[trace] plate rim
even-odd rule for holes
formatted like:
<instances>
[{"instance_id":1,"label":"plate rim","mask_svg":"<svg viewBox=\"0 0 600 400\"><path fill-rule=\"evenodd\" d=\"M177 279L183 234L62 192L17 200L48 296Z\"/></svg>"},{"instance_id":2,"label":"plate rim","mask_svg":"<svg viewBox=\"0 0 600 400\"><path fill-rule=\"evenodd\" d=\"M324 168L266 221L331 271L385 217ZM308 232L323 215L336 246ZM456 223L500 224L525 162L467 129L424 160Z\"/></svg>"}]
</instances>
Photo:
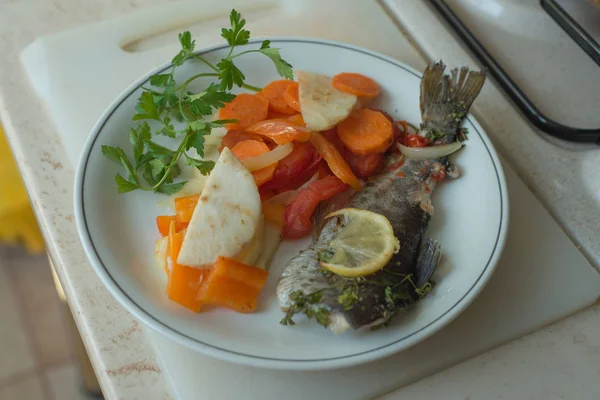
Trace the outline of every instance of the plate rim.
<instances>
[{"instance_id":1,"label":"plate rim","mask_svg":"<svg viewBox=\"0 0 600 400\"><path fill-rule=\"evenodd\" d=\"M152 69L132 83L107 107L92 129L84 145L76 170L74 189L74 202L76 225L85 253L96 274L111 294L128 312L151 328L183 345L215 358L239 364L265 368L296 370L321 370L352 366L365 363L391 355L408 348L426 339L439 331L462 313L473 301L487 284L495 269L504 247L508 230L509 206L506 180L499 157L488 136L470 112L466 118L481 139L488 153L495 171L500 193L500 222L495 244L485 267L477 279L466 293L444 313L420 329L402 338L375 348L347 355L317 359L299 359L264 357L239 352L200 341L183 333L161 321L135 302L121 287L104 265L96 249L87 226L84 200L85 174L91 153L106 123L123 102L148 81L151 76L170 68L173 64L169 61ZM336 47L361 53L393 65L419 78L423 75L414 68L389 56L357 46L337 41L289 36L250 39L249 44L255 44L267 39L274 43L303 43ZM194 54L200 55L227 48L227 43L198 49Z\"/></svg>"}]
</instances>

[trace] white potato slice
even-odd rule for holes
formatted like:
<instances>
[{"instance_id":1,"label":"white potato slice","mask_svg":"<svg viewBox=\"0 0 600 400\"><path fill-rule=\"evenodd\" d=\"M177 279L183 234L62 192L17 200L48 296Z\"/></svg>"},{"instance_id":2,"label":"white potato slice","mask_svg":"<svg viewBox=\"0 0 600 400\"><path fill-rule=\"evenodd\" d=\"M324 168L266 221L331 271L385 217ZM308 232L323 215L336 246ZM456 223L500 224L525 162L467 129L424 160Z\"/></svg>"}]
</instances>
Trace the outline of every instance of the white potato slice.
<instances>
[{"instance_id":1,"label":"white potato slice","mask_svg":"<svg viewBox=\"0 0 600 400\"><path fill-rule=\"evenodd\" d=\"M264 219L265 218L261 217L257 226L256 233L252 239L248 242L234 258L234 259L247 265L253 266L261 253L264 243Z\"/></svg>"},{"instance_id":2,"label":"white potato slice","mask_svg":"<svg viewBox=\"0 0 600 400\"><path fill-rule=\"evenodd\" d=\"M241 251L244 245L254 238L262 213L260 197L253 176L227 147L219 157L214 168L205 183L204 188L187 229L177 263L184 265L201 268L209 268L216 261L219 256L233 257Z\"/></svg>"},{"instance_id":3,"label":"white potato slice","mask_svg":"<svg viewBox=\"0 0 600 400\"><path fill-rule=\"evenodd\" d=\"M332 78L313 72L297 71L295 72L299 86L299 99L302 115L308 129L315 131L323 131L333 127L345 119L356 106L358 100L357 96L340 91L332 86Z\"/></svg>"},{"instance_id":4,"label":"white potato slice","mask_svg":"<svg viewBox=\"0 0 600 400\"><path fill-rule=\"evenodd\" d=\"M267 271L270 266L271 262L279 246L281 240L282 228L278 224L265 220L263 245L262 250L254 265L259 268Z\"/></svg>"}]
</instances>

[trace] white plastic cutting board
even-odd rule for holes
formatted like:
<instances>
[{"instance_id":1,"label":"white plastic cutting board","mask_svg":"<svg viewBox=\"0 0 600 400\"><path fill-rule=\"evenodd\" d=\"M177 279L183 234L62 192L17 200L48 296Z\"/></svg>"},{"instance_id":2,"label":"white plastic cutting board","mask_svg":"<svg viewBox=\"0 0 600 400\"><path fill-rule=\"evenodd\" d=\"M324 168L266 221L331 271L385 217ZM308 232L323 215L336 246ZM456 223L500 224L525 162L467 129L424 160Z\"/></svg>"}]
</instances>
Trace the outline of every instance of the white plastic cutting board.
<instances>
[{"instance_id":1,"label":"white plastic cutting board","mask_svg":"<svg viewBox=\"0 0 600 400\"><path fill-rule=\"evenodd\" d=\"M424 342L404 352L375 363L341 370L313 373L273 371L242 367L211 359L192 352L151 331L146 330L180 399L197 399L200 393L206 398L223 399L247 397L271 399L340 398L347 400L372 398L393 390L560 319L595 302L600 292L600 275L592 268L509 166L504 165L509 192L511 214L510 231L503 256L491 281L471 307L449 326ZM233 6L247 16L249 26L255 36L283 35L310 36L344 41L384 53L422 69L425 62L374 0L353 1L350 8L347 0L321 1L231 0L219 3L208 0L195 0L152 9L118 19L38 39L23 52L22 60L32 82L58 127L71 161L75 165L86 137L99 115L120 92L146 71L170 58L177 49L176 45L151 48L159 44L172 43L176 32L188 24L201 22L192 29L199 48L220 41L218 28L227 22L227 11ZM173 33L140 42L135 41L172 29ZM121 47L148 50L127 53Z\"/></svg>"}]
</instances>

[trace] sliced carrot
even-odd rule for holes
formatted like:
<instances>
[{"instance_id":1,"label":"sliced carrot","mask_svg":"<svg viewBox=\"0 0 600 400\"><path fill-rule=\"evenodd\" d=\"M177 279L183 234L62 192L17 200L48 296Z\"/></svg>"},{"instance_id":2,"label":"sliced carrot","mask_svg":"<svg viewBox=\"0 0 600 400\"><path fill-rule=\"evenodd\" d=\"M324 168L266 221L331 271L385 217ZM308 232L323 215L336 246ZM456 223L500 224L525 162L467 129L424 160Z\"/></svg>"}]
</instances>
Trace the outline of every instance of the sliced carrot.
<instances>
[{"instance_id":1,"label":"sliced carrot","mask_svg":"<svg viewBox=\"0 0 600 400\"><path fill-rule=\"evenodd\" d=\"M263 142L252 140L248 140L237 143L231 150L241 161L250 158L252 158L270 151L269 147ZM272 179L274 173L278 163L276 162L266 167L252 172L256 182L257 186L259 186L267 182Z\"/></svg>"},{"instance_id":2,"label":"sliced carrot","mask_svg":"<svg viewBox=\"0 0 600 400\"><path fill-rule=\"evenodd\" d=\"M257 309L258 297L267 280L268 272L264 270L251 266L246 265L230 258L219 257L215 265L211 268L207 278L199 291L197 299L201 304L210 304L225 307L241 313L248 313Z\"/></svg>"},{"instance_id":3,"label":"sliced carrot","mask_svg":"<svg viewBox=\"0 0 600 400\"><path fill-rule=\"evenodd\" d=\"M299 101L299 86L297 82L293 82L293 84L288 86L283 95L283 97L287 105L296 111L301 112L301 107Z\"/></svg>"},{"instance_id":4,"label":"sliced carrot","mask_svg":"<svg viewBox=\"0 0 600 400\"><path fill-rule=\"evenodd\" d=\"M222 140L221 145L218 151L221 152L225 147L232 148L238 143L245 140L254 140L263 141L263 138L259 135L249 133L239 130L235 129L233 130L229 130Z\"/></svg>"},{"instance_id":5,"label":"sliced carrot","mask_svg":"<svg viewBox=\"0 0 600 400\"><path fill-rule=\"evenodd\" d=\"M352 112L348 118L338 125L337 129L339 138L347 149L356 154L361 154L384 153L394 141L393 129L392 124L381 112L368 109L359 109Z\"/></svg>"},{"instance_id":6,"label":"sliced carrot","mask_svg":"<svg viewBox=\"0 0 600 400\"><path fill-rule=\"evenodd\" d=\"M312 134L308 129L297 125L286 119L273 119L258 122L246 128L246 132L252 133L267 137L274 141L277 144L282 145L294 141L305 142L309 140Z\"/></svg>"},{"instance_id":7,"label":"sliced carrot","mask_svg":"<svg viewBox=\"0 0 600 400\"><path fill-rule=\"evenodd\" d=\"M334 76L332 82L333 86L339 90L358 96L369 98L376 97L379 93L379 87L375 81L368 77L357 73L344 72Z\"/></svg>"},{"instance_id":8,"label":"sliced carrot","mask_svg":"<svg viewBox=\"0 0 600 400\"><path fill-rule=\"evenodd\" d=\"M219 119L236 119L239 121L235 123L230 123L226 125L227 129L243 129L255 123L266 119L268 111L269 103L264 97L251 94L243 93L236 96L235 99L228 103L219 110Z\"/></svg>"},{"instance_id":9,"label":"sliced carrot","mask_svg":"<svg viewBox=\"0 0 600 400\"><path fill-rule=\"evenodd\" d=\"M279 203L263 202L262 207L263 216L266 221L270 221L277 224L281 229L285 225L284 218L284 214L286 206L283 204Z\"/></svg>"},{"instance_id":10,"label":"sliced carrot","mask_svg":"<svg viewBox=\"0 0 600 400\"><path fill-rule=\"evenodd\" d=\"M299 113L288 117L287 119L292 123L299 126L305 127L307 125L306 124L301 113Z\"/></svg>"},{"instance_id":11,"label":"sliced carrot","mask_svg":"<svg viewBox=\"0 0 600 400\"><path fill-rule=\"evenodd\" d=\"M270 83L264 87L260 93L261 96L268 100L270 110L280 113L287 114L294 114L298 111L289 106L286 102L284 98L284 94L288 88L288 87L298 83L288 80L278 80Z\"/></svg>"},{"instance_id":12,"label":"sliced carrot","mask_svg":"<svg viewBox=\"0 0 600 400\"><path fill-rule=\"evenodd\" d=\"M175 221L171 222L168 243L168 256L171 260L168 270L168 280L166 290L168 297L173 301L195 312L199 312L203 303L197 299L198 293L203 282L209 271L208 269L204 269L194 268L178 264L177 260L183 241L185 234L185 230L176 233L175 225Z\"/></svg>"},{"instance_id":13,"label":"sliced carrot","mask_svg":"<svg viewBox=\"0 0 600 400\"><path fill-rule=\"evenodd\" d=\"M269 110L267 117L267 119L285 119L289 117L290 116L289 114L279 113L272 110Z\"/></svg>"},{"instance_id":14,"label":"sliced carrot","mask_svg":"<svg viewBox=\"0 0 600 400\"><path fill-rule=\"evenodd\" d=\"M348 164L334 145L318 132L314 132L311 138L311 142L316 148L326 162L333 174L339 178L342 182L351 186L358 191L363 187L360 182L353 173Z\"/></svg>"},{"instance_id":15,"label":"sliced carrot","mask_svg":"<svg viewBox=\"0 0 600 400\"><path fill-rule=\"evenodd\" d=\"M175 204L176 217L176 221L182 223L189 223L191 220L200 195L199 194L176 198L174 202Z\"/></svg>"},{"instance_id":16,"label":"sliced carrot","mask_svg":"<svg viewBox=\"0 0 600 400\"><path fill-rule=\"evenodd\" d=\"M175 221L176 225L175 224L176 233L186 228L188 224L186 223L179 222L176 220L176 216L170 216L164 215L162 216L157 216L156 221L157 227L162 237L168 236L170 227L171 221Z\"/></svg>"}]
</instances>

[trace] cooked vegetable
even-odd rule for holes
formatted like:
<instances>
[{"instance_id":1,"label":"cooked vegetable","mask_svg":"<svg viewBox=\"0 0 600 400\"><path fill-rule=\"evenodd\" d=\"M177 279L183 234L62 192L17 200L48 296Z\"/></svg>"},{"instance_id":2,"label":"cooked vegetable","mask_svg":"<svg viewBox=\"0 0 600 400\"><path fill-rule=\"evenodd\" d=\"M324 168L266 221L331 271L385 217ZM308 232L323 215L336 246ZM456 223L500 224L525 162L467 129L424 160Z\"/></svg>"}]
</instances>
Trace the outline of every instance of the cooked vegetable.
<instances>
[{"instance_id":1,"label":"cooked vegetable","mask_svg":"<svg viewBox=\"0 0 600 400\"><path fill-rule=\"evenodd\" d=\"M300 143L294 142L292 152L286 157L279 162L273 176L272 180L263 185L260 189L267 189L271 190L284 191L297 188L300 186L313 175L317 165L321 158L313 145L309 143Z\"/></svg>"},{"instance_id":2,"label":"cooked vegetable","mask_svg":"<svg viewBox=\"0 0 600 400\"><path fill-rule=\"evenodd\" d=\"M357 97L351 94L345 93L333 87L331 78L317 73L301 71L295 71L299 85L299 101L303 118L306 123L306 127L312 131L323 131L333 127L346 118L355 107L357 103Z\"/></svg>"},{"instance_id":3,"label":"cooked vegetable","mask_svg":"<svg viewBox=\"0 0 600 400\"><path fill-rule=\"evenodd\" d=\"M297 82L293 82L293 84L289 85L284 94L283 97L288 106L297 111L301 113L301 108L299 100L299 86Z\"/></svg>"},{"instance_id":4,"label":"cooked vegetable","mask_svg":"<svg viewBox=\"0 0 600 400\"><path fill-rule=\"evenodd\" d=\"M132 148L133 158L119 147L102 146L102 152L104 156L124 167L126 171L126 175L116 174L115 179L119 193L124 193L138 189L163 193L171 195L181 189L185 182L174 182L178 175L179 160L184 158L188 165L192 165L205 175L214 167L214 161L204 159L204 137L211 134L211 130L234 122L220 120L206 121L206 117L212 115L214 111L234 99L235 95L228 92L234 85L256 91L261 89L244 83L245 77L241 70L234 63L236 58L248 53L260 53L272 60L279 75L287 79L293 79L292 66L282 59L278 48L270 48L270 40L264 40L259 49L245 49L234 54L235 47L248 44L250 32L243 28L246 22L236 10L232 10L230 16L231 28L222 29L222 36L230 47L226 57L222 59L215 65L201 56L194 53L195 43L188 31L179 34L181 49L172 61L173 67L165 73L151 76L141 95L135 108L134 121L146 120L130 130L129 137ZM190 77L184 82L175 82L175 71L190 58L198 59L212 71L200 73ZM263 102L252 101L253 106L247 107L249 102L243 101L236 113L230 111L223 114L250 118L248 125L266 117L259 114L249 117L248 111L262 109ZM198 93L193 93L188 86L195 80L207 77L217 81ZM152 140L153 135L163 135L177 140L175 149L163 146ZM153 130L147 122L149 119L159 126ZM190 149L195 149L199 157L189 155Z\"/></svg>"},{"instance_id":5,"label":"cooked vegetable","mask_svg":"<svg viewBox=\"0 0 600 400\"><path fill-rule=\"evenodd\" d=\"M208 271L203 269L194 268L179 264L177 260L180 254L186 231L175 232L175 222L172 221L168 238L168 278L166 292L170 299L187 308L195 312L199 311L203 303L196 299L201 285Z\"/></svg>"},{"instance_id":6,"label":"cooked vegetable","mask_svg":"<svg viewBox=\"0 0 600 400\"><path fill-rule=\"evenodd\" d=\"M277 162L284 158L292 152L293 148L292 143L289 143L279 146L272 150L266 153L261 154L255 157L243 160L243 164L248 170L252 172L266 167L272 165L277 165Z\"/></svg>"},{"instance_id":7,"label":"cooked vegetable","mask_svg":"<svg viewBox=\"0 0 600 400\"><path fill-rule=\"evenodd\" d=\"M462 148L463 144L460 142L452 142L454 143L443 145L439 145L424 147L408 147L401 144L397 144L402 154L408 158L418 160L431 160L446 156L451 154Z\"/></svg>"},{"instance_id":8,"label":"cooked vegetable","mask_svg":"<svg viewBox=\"0 0 600 400\"><path fill-rule=\"evenodd\" d=\"M167 274L168 274L167 260L168 244L169 237L167 232L167 235L163 237L156 241L155 248L155 259L159 267Z\"/></svg>"},{"instance_id":9,"label":"cooked vegetable","mask_svg":"<svg viewBox=\"0 0 600 400\"><path fill-rule=\"evenodd\" d=\"M236 254L233 258L238 261L250 265L254 265L261 252L264 245L264 218L260 218L254 237L247 243L242 248L238 254Z\"/></svg>"},{"instance_id":10,"label":"cooked vegetable","mask_svg":"<svg viewBox=\"0 0 600 400\"><path fill-rule=\"evenodd\" d=\"M200 175L187 180L184 186L177 192L173 196L173 207L175 199L201 193L204 187L207 177L202 175Z\"/></svg>"},{"instance_id":11,"label":"cooked vegetable","mask_svg":"<svg viewBox=\"0 0 600 400\"><path fill-rule=\"evenodd\" d=\"M200 194L197 194L188 196L176 198L175 201L176 221L180 223L188 223L191 221L192 217L200 196Z\"/></svg>"},{"instance_id":12,"label":"cooked vegetable","mask_svg":"<svg viewBox=\"0 0 600 400\"><path fill-rule=\"evenodd\" d=\"M300 190L304 189L306 187L311 183L321 178L318 173L315 173L309 180L296 189L293 189L281 192L278 194L266 200L267 203L275 203L285 205L289 205L294 199ZM263 199L263 205L265 202ZM324 175L326 176L330 174Z\"/></svg>"},{"instance_id":13,"label":"cooked vegetable","mask_svg":"<svg viewBox=\"0 0 600 400\"><path fill-rule=\"evenodd\" d=\"M218 256L233 257L241 251L242 247L254 237L261 215L261 205L259 193L252 175L229 149L225 147L216 163L215 167L209 176L202 194L187 229L181 252L177 261L181 264L201 268L208 268L215 263Z\"/></svg>"},{"instance_id":14,"label":"cooked vegetable","mask_svg":"<svg viewBox=\"0 0 600 400\"><path fill-rule=\"evenodd\" d=\"M245 131L267 137L271 139L277 144L282 145L294 141L305 142L309 140L312 134L308 129L302 126L296 125L289 120L283 119L275 119L273 120L265 120L252 125L245 129L247 130Z\"/></svg>"},{"instance_id":15,"label":"cooked vegetable","mask_svg":"<svg viewBox=\"0 0 600 400\"><path fill-rule=\"evenodd\" d=\"M376 153L372 154L358 155L353 154L350 152L346 152L345 157L352 171L360 178L366 179L380 172L383 168L385 164L385 155Z\"/></svg>"},{"instance_id":16,"label":"cooked vegetable","mask_svg":"<svg viewBox=\"0 0 600 400\"><path fill-rule=\"evenodd\" d=\"M376 97L379 93L379 87L375 81L370 78L360 74L344 72L338 74L333 77L332 82L333 86L339 90L348 93L358 96L369 98Z\"/></svg>"},{"instance_id":17,"label":"cooked vegetable","mask_svg":"<svg viewBox=\"0 0 600 400\"><path fill-rule=\"evenodd\" d=\"M299 192L293 201L286 209L284 214L285 226L283 232L283 237L287 239L296 239L307 235L311 233L313 228L312 214L320 202L328 199L347 189L347 185L335 176L330 176L315 181Z\"/></svg>"},{"instance_id":18,"label":"cooked vegetable","mask_svg":"<svg viewBox=\"0 0 600 400\"><path fill-rule=\"evenodd\" d=\"M279 113L269 109L269 111L267 115L267 119L285 119L289 117L291 115L289 114Z\"/></svg>"},{"instance_id":19,"label":"cooked vegetable","mask_svg":"<svg viewBox=\"0 0 600 400\"><path fill-rule=\"evenodd\" d=\"M201 303L225 307L241 313L248 313L256 310L257 306L258 297L267 280L268 272L257 267L249 266L232 259L220 256L211 269L204 283L200 289L197 300Z\"/></svg>"},{"instance_id":20,"label":"cooked vegetable","mask_svg":"<svg viewBox=\"0 0 600 400\"><path fill-rule=\"evenodd\" d=\"M338 136L341 141L348 150L355 154L359 154L384 153L390 146L394 140L392 123L380 112L367 109L360 109L352 112L347 119L342 122L337 128Z\"/></svg>"},{"instance_id":21,"label":"cooked vegetable","mask_svg":"<svg viewBox=\"0 0 600 400\"><path fill-rule=\"evenodd\" d=\"M243 93L238 95L231 101L225 104L219 111L219 117L224 120L237 120L237 122L231 122L226 125L227 129L244 129L253 124L267 118L268 108L269 104L267 100L261 96L251 94Z\"/></svg>"},{"instance_id":22,"label":"cooked vegetable","mask_svg":"<svg viewBox=\"0 0 600 400\"><path fill-rule=\"evenodd\" d=\"M406 142L405 146L408 147L427 147L430 143L431 145L431 140L426 137L418 135L419 134L408 134L405 138L405 142Z\"/></svg>"},{"instance_id":23,"label":"cooked vegetable","mask_svg":"<svg viewBox=\"0 0 600 400\"><path fill-rule=\"evenodd\" d=\"M268 100L270 109L276 112L286 114L295 114L297 110L289 106L284 98L284 95L287 89L292 86L298 83L288 80L278 80L272 82L265 86L259 94Z\"/></svg>"},{"instance_id":24,"label":"cooked vegetable","mask_svg":"<svg viewBox=\"0 0 600 400\"><path fill-rule=\"evenodd\" d=\"M264 242L262 250L255 264L256 267L264 270L268 269L275 254L279 246L281 239L282 228L277 224L273 223L269 221L265 221L264 232Z\"/></svg>"},{"instance_id":25,"label":"cooked vegetable","mask_svg":"<svg viewBox=\"0 0 600 400\"><path fill-rule=\"evenodd\" d=\"M351 186L356 190L360 190L362 186L360 182L356 177L345 160L335 146L319 133L315 132L311 138L311 142L316 148L326 162L333 174L339 178L343 182Z\"/></svg>"},{"instance_id":26,"label":"cooked vegetable","mask_svg":"<svg viewBox=\"0 0 600 400\"><path fill-rule=\"evenodd\" d=\"M229 130L223 138L221 144L219 148L219 152L221 152L225 146L231 149L239 142L247 140L251 140L264 141L260 135L252 134L244 131L238 130Z\"/></svg>"},{"instance_id":27,"label":"cooked vegetable","mask_svg":"<svg viewBox=\"0 0 600 400\"><path fill-rule=\"evenodd\" d=\"M170 216L165 215L156 217L156 222L158 230L162 237L165 237L169 235L170 226L172 221L176 222L175 228L177 233L178 232L186 228L188 224L183 222L178 222L175 216Z\"/></svg>"},{"instance_id":28,"label":"cooked vegetable","mask_svg":"<svg viewBox=\"0 0 600 400\"><path fill-rule=\"evenodd\" d=\"M269 153L271 151L267 145L262 142L251 140L248 140L237 143L231 150L240 161L254 158L260 155ZM277 166L277 161L274 163L252 172L257 186L260 186L271 179Z\"/></svg>"},{"instance_id":29,"label":"cooked vegetable","mask_svg":"<svg viewBox=\"0 0 600 400\"><path fill-rule=\"evenodd\" d=\"M265 221L268 221L276 224L282 229L285 223L284 216L286 205L286 203L272 202L267 201L262 204L262 210L264 217Z\"/></svg>"},{"instance_id":30,"label":"cooked vegetable","mask_svg":"<svg viewBox=\"0 0 600 400\"><path fill-rule=\"evenodd\" d=\"M288 117L287 119L293 124L298 126L305 127L306 125L301 113L300 113Z\"/></svg>"}]
</instances>

